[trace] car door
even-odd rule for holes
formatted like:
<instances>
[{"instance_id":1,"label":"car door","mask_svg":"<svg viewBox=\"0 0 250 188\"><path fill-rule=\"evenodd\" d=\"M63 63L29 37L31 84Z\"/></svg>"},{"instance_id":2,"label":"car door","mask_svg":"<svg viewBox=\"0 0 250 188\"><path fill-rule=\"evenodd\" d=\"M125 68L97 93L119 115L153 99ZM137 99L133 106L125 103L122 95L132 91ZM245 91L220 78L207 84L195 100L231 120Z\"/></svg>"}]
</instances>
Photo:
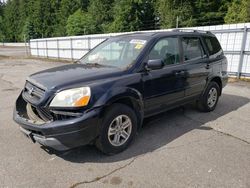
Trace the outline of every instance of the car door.
<instances>
[{"instance_id":1,"label":"car door","mask_svg":"<svg viewBox=\"0 0 250 188\"><path fill-rule=\"evenodd\" d=\"M186 81L187 83L185 91L185 96L188 100L189 97L194 97L201 94L204 89L206 85L207 79L209 72L208 57L206 53L202 44L201 38L197 36L186 36L181 39L183 55L183 59L187 73Z\"/></svg>"},{"instance_id":2,"label":"car door","mask_svg":"<svg viewBox=\"0 0 250 188\"><path fill-rule=\"evenodd\" d=\"M162 38L157 41L150 51L147 57L147 60L153 60L162 59L164 65L162 69L144 71L142 74L143 82L145 112L145 116L149 115L163 111L167 108L173 105L184 97L184 90L186 86L186 76L185 71L183 65L180 61L180 42L178 37L165 37L167 38Z\"/></svg>"}]
</instances>

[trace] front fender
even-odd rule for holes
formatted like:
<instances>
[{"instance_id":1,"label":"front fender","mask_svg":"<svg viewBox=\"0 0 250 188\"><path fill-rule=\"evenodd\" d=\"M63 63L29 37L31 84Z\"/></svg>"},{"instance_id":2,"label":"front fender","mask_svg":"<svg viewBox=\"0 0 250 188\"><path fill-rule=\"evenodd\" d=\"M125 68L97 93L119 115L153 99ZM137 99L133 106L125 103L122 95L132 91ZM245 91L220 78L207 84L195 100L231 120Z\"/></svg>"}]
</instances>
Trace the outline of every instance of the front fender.
<instances>
[{"instance_id":1,"label":"front fender","mask_svg":"<svg viewBox=\"0 0 250 188\"><path fill-rule=\"evenodd\" d=\"M105 110L105 107L109 106L119 100L124 99L130 99L130 100L133 104L133 108L136 108L136 112L139 119L139 126L140 124L141 126L144 115L144 106L142 94L137 90L133 88L125 87L117 87L110 89L103 93L95 103L93 107L103 107Z\"/></svg>"},{"instance_id":2,"label":"front fender","mask_svg":"<svg viewBox=\"0 0 250 188\"><path fill-rule=\"evenodd\" d=\"M109 89L107 92L103 93L103 95L95 102L94 107L105 106L109 105L120 99L125 98L131 98L132 100L136 100L142 109L143 109L143 98L141 93L137 90L133 88L125 87L117 87L115 88Z\"/></svg>"}]
</instances>

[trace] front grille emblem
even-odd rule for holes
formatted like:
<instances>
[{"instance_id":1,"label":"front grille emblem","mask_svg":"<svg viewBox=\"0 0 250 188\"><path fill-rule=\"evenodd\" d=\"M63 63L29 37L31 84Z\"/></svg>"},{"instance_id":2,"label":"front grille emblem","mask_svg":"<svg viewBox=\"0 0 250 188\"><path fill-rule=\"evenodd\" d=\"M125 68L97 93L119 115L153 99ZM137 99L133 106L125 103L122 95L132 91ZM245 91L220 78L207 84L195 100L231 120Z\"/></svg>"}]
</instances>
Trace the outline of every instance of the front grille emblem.
<instances>
[{"instance_id":1,"label":"front grille emblem","mask_svg":"<svg viewBox=\"0 0 250 188\"><path fill-rule=\"evenodd\" d=\"M34 88L32 88L28 90L28 94L31 95L32 95L32 94L34 90Z\"/></svg>"}]
</instances>

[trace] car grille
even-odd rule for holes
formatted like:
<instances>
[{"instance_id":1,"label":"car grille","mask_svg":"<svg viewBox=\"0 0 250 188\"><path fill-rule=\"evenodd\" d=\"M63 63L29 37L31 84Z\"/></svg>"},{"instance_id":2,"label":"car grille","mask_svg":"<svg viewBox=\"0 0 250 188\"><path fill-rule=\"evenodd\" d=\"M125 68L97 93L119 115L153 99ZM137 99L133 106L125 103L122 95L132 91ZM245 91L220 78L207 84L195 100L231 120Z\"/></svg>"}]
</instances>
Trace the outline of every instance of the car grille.
<instances>
[{"instance_id":1,"label":"car grille","mask_svg":"<svg viewBox=\"0 0 250 188\"><path fill-rule=\"evenodd\" d=\"M45 94L45 90L42 89L34 85L27 81L25 85L24 92L23 90L23 95L24 99L25 99L30 102L33 103L37 103L41 101Z\"/></svg>"},{"instance_id":2,"label":"car grille","mask_svg":"<svg viewBox=\"0 0 250 188\"><path fill-rule=\"evenodd\" d=\"M31 112L35 114L35 116L41 119L46 122L48 121L59 120L66 120L72 118L77 117L82 114L78 113L73 113L61 112L62 113L61 115L59 111L53 112L55 111L50 111L48 108L44 107L37 107L33 106L29 103L27 103L27 106L30 106L29 111L29 115ZM36 118L32 118L33 116L29 116L34 120L38 119Z\"/></svg>"},{"instance_id":3,"label":"car grille","mask_svg":"<svg viewBox=\"0 0 250 188\"><path fill-rule=\"evenodd\" d=\"M28 117L34 121L44 121L44 122L56 120L65 120L80 116L81 114L82 113L74 112L55 111L51 111L48 107L38 105L38 103L42 101L45 95L45 90L42 89L31 83L27 81L26 83L22 94L23 98L26 102L26 108L28 116Z\"/></svg>"}]
</instances>

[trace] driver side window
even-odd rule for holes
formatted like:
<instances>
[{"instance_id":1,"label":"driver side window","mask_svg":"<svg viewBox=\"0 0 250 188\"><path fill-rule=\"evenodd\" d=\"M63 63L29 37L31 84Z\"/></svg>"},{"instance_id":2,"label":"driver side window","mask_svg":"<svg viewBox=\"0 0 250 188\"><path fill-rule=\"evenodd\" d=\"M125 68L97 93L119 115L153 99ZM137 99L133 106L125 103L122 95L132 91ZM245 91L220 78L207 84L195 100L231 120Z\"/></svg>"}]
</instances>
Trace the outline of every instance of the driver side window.
<instances>
[{"instance_id":1,"label":"driver side window","mask_svg":"<svg viewBox=\"0 0 250 188\"><path fill-rule=\"evenodd\" d=\"M176 64L180 62L179 59L180 55L179 54L178 42L178 38L174 37L167 37L169 38L165 38L158 41L152 49L150 53L149 54L149 60L162 59L164 63L164 67L166 65Z\"/></svg>"}]
</instances>

